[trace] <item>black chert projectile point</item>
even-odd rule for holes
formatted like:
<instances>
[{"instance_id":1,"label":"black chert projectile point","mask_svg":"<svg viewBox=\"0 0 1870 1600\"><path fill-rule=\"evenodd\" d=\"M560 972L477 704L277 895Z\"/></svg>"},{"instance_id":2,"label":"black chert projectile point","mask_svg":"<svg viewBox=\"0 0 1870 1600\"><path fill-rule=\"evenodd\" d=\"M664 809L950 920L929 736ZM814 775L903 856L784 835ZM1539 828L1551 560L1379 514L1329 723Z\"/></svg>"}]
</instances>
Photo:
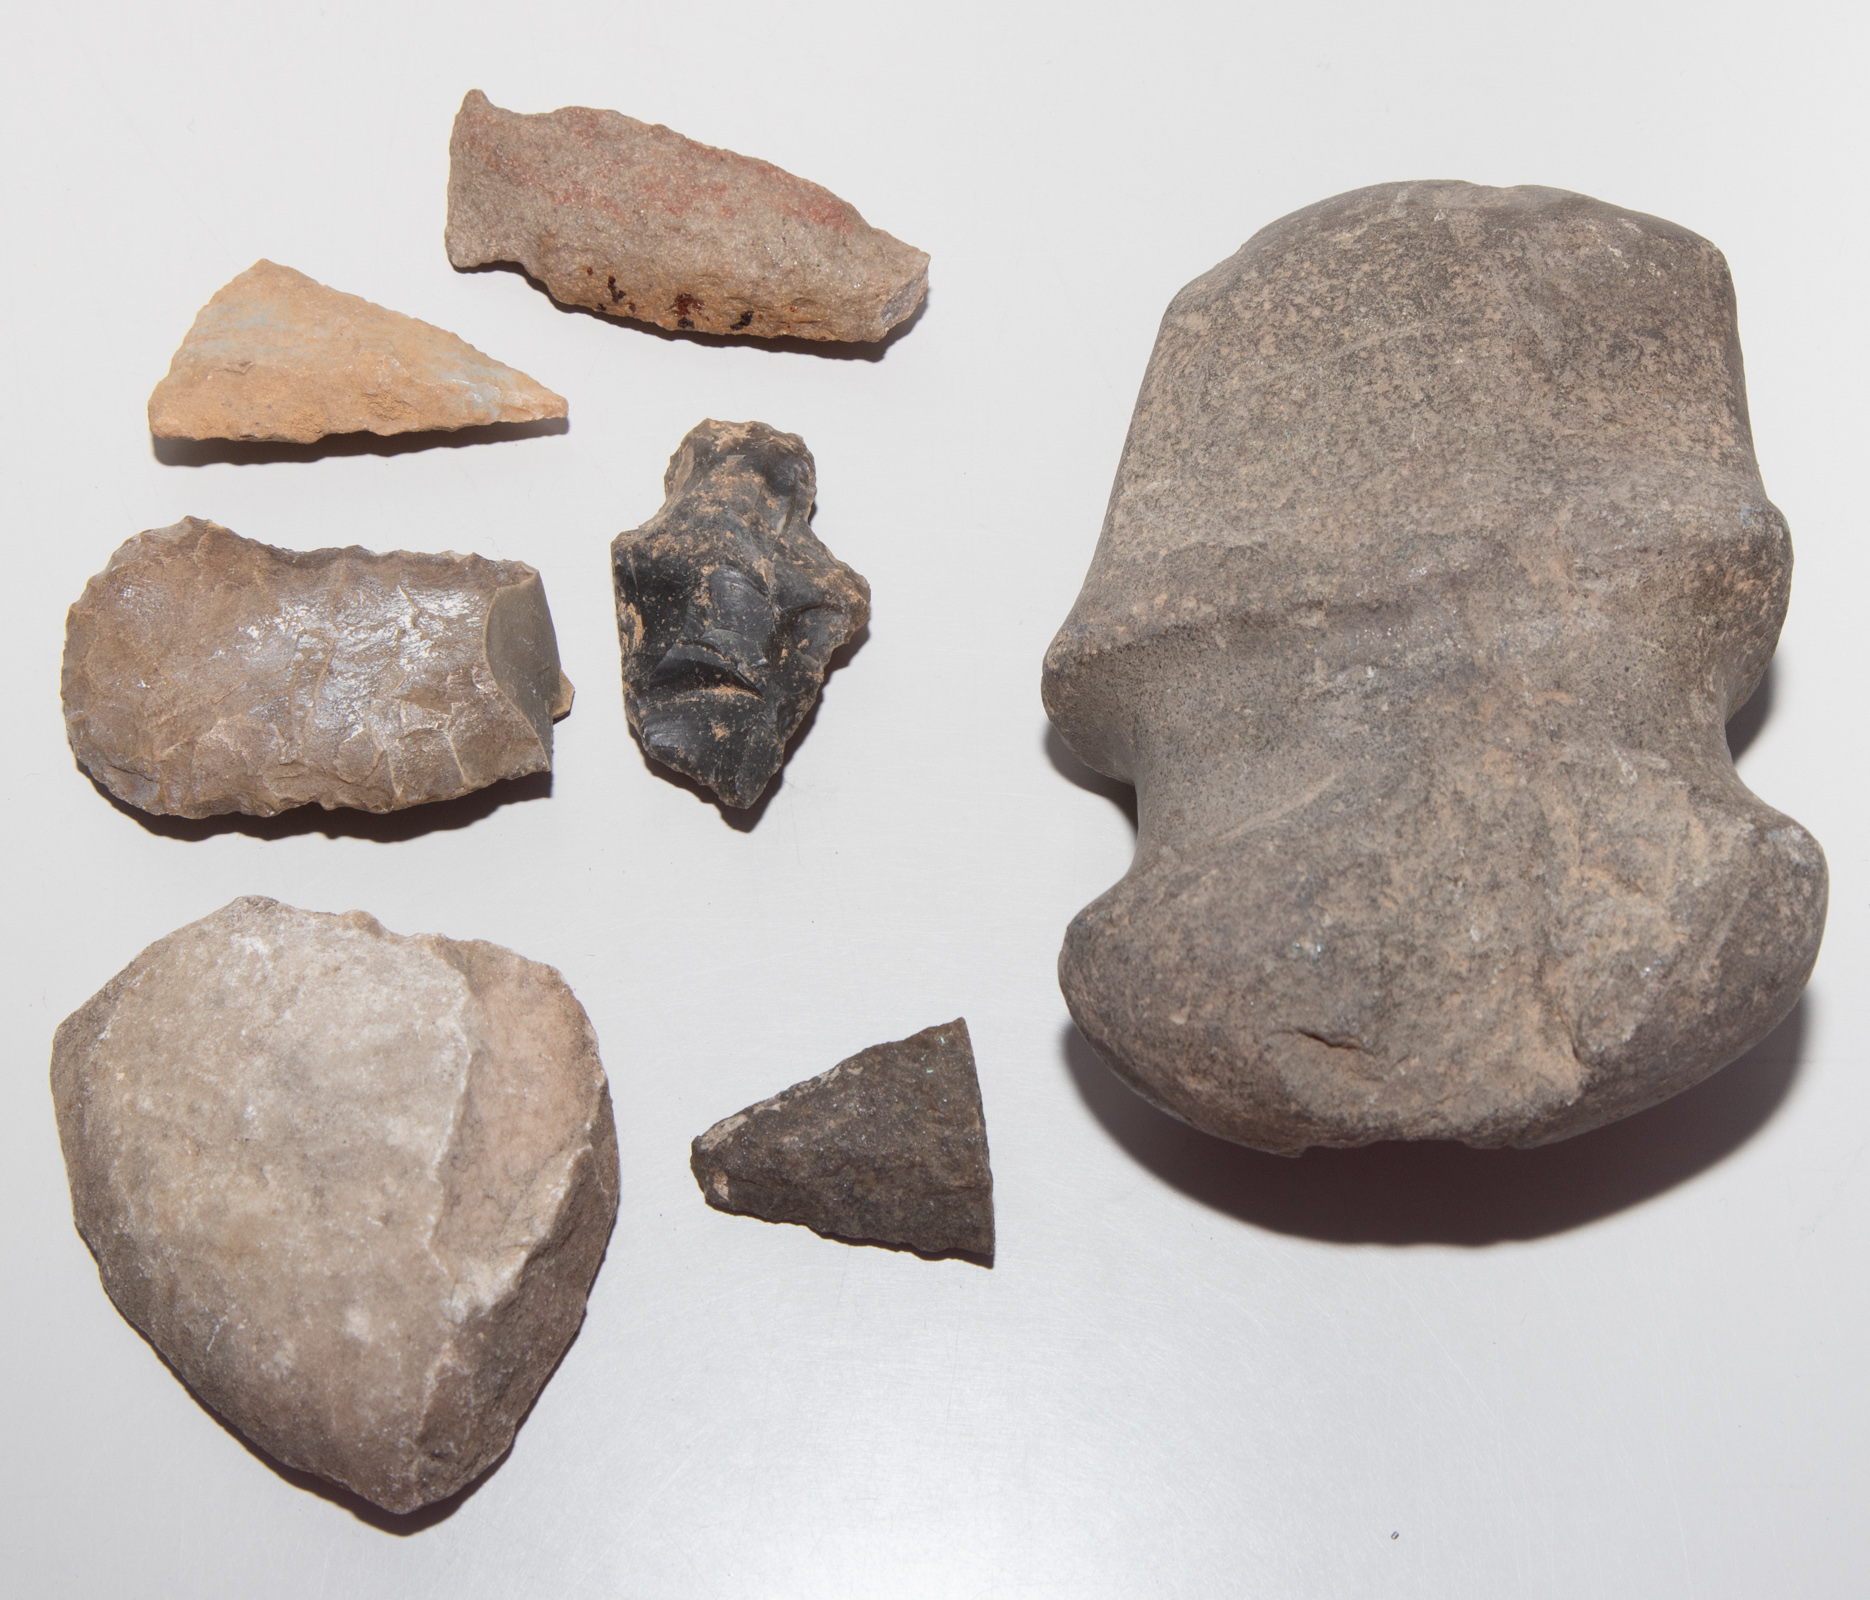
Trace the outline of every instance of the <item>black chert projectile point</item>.
<instances>
[{"instance_id":1,"label":"black chert projectile point","mask_svg":"<svg viewBox=\"0 0 1870 1600\"><path fill-rule=\"evenodd\" d=\"M732 809L753 806L785 759L786 744L816 700L829 659L868 620L870 591L865 579L829 553L808 526L815 497L815 462L801 439L757 422L738 424L708 420L687 434L665 474L665 504L648 523L613 540L611 551L627 720L652 759L702 784Z\"/></svg>"},{"instance_id":2,"label":"black chert projectile point","mask_svg":"<svg viewBox=\"0 0 1870 1600\"><path fill-rule=\"evenodd\" d=\"M992 1178L975 1062L964 1018L874 1047L718 1123L692 1142L691 1167L708 1203L718 1209L801 1225L840 1239L907 1246L925 1254L958 1253L991 1260L994 1249Z\"/></svg>"}]
</instances>

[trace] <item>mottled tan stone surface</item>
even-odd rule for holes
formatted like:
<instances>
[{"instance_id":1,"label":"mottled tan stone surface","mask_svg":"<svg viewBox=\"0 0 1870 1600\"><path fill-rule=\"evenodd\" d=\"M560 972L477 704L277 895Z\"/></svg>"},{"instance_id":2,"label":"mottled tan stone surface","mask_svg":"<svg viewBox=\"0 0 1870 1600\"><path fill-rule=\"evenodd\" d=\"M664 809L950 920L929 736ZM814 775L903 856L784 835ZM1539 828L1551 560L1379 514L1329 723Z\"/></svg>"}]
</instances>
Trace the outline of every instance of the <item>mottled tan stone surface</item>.
<instances>
[{"instance_id":1,"label":"mottled tan stone surface","mask_svg":"<svg viewBox=\"0 0 1870 1600\"><path fill-rule=\"evenodd\" d=\"M332 434L364 432L386 435L565 417L567 402L523 373L496 362L450 332L325 286L290 268L262 260L226 284L199 313L148 404L149 431L159 438L310 442Z\"/></svg>"},{"instance_id":2,"label":"mottled tan stone surface","mask_svg":"<svg viewBox=\"0 0 1870 1600\"><path fill-rule=\"evenodd\" d=\"M324 915L247 897L154 943L57 1030L51 1081L76 1218L111 1298L205 1404L279 1461L342 1484L391 1511L406 1512L459 1490L497 1460L576 1332L617 1211L617 1149L607 1084L587 1017L557 972L490 943L392 935L366 914Z\"/></svg>"},{"instance_id":3,"label":"mottled tan stone surface","mask_svg":"<svg viewBox=\"0 0 1870 1600\"><path fill-rule=\"evenodd\" d=\"M502 110L475 89L463 100L451 137L446 248L456 268L516 262L564 303L681 330L865 342L880 340L919 306L927 289L928 255L865 223L854 208L828 191L768 163L702 144L613 111L571 107L531 116Z\"/></svg>"},{"instance_id":4,"label":"mottled tan stone surface","mask_svg":"<svg viewBox=\"0 0 1870 1600\"><path fill-rule=\"evenodd\" d=\"M572 688L559 669L555 635L539 575L526 564L443 553L374 553L355 547L294 553L249 540L211 522L192 518L126 540L68 613L61 689L69 742L80 763L116 797L153 813L197 817L233 811L263 816L308 803L381 812L453 797L503 779L551 769L553 719L570 711Z\"/></svg>"},{"instance_id":5,"label":"mottled tan stone surface","mask_svg":"<svg viewBox=\"0 0 1870 1600\"><path fill-rule=\"evenodd\" d=\"M1753 796L1737 778L1722 731L1768 665L1788 601L1791 544L1754 461L1730 278L1718 249L1681 227L1564 191L1433 182L1360 189L1277 221L1173 299L1149 364L1089 577L1045 661L1044 700L1063 736L1096 769L1137 784L1141 833L1132 870L1070 924L1059 975L1076 1022L1106 1061L1157 1104L1216 1134L1278 1152L1406 1137L1537 1145L1657 1103L1714 1071L1762 1037L1794 1004L1817 952L1827 904L1824 856L1809 833Z\"/></svg>"}]
</instances>

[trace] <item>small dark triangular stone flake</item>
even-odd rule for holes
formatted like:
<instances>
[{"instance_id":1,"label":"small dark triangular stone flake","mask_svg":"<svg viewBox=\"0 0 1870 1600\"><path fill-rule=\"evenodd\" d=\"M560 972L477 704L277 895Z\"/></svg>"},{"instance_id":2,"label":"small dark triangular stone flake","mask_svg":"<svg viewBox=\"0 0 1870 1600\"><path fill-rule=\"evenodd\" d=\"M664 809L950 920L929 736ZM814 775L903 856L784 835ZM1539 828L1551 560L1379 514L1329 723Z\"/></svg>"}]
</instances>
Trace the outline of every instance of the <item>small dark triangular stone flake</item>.
<instances>
[{"instance_id":1,"label":"small dark triangular stone flake","mask_svg":"<svg viewBox=\"0 0 1870 1600\"><path fill-rule=\"evenodd\" d=\"M874 1047L716 1124L692 1143L691 1167L708 1202L718 1209L803 1225L841 1239L904 1245L928 1254L958 1252L991 1259L994 1248L992 1182L983 1113L971 1043L964 1018Z\"/></svg>"}]
</instances>

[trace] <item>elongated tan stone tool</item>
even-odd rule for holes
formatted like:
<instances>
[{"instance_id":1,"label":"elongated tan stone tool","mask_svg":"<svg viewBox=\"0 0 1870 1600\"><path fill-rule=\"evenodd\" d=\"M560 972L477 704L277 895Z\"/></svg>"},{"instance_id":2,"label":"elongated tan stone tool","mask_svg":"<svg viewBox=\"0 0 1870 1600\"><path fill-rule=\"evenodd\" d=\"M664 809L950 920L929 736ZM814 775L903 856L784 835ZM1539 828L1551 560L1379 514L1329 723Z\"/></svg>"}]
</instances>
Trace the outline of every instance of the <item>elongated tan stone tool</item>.
<instances>
[{"instance_id":1,"label":"elongated tan stone tool","mask_svg":"<svg viewBox=\"0 0 1870 1600\"><path fill-rule=\"evenodd\" d=\"M1523 1146L1565 1137L1651 1105L1711 1074L1762 1037L1793 1007L1820 945L1828 887L1823 854L1805 829L1752 796L1736 775L1722 731L1770 661L1790 592L1790 537L1754 462L1730 275L1714 245L1676 225L1564 191L1439 182L1377 186L1330 199L1272 224L1171 302L1145 376L1090 575L1044 662L1044 703L1068 743L1097 770L1137 785L1140 831L1132 869L1070 924L1058 971L1074 1019L1105 1061L1154 1102L1210 1132L1276 1152L1411 1137Z\"/></svg>"},{"instance_id":2,"label":"elongated tan stone tool","mask_svg":"<svg viewBox=\"0 0 1870 1600\"><path fill-rule=\"evenodd\" d=\"M201 310L148 403L149 431L160 439L312 442L329 435L359 432L390 435L566 417L566 401L525 374L493 360L450 332L318 283L293 269L262 260L229 282Z\"/></svg>"},{"instance_id":3,"label":"elongated tan stone tool","mask_svg":"<svg viewBox=\"0 0 1870 1600\"><path fill-rule=\"evenodd\" d=\"M703 144L613 111L576 107L529 115L502 110L475 89L464 98L451 134L446 249L456 268L516 262L561 302L676 330L866 342L879 340L914 311L926 293L928 255L867 224L853 207L821 187L768 163Z\"/></svg>"},{"instance_id":4,"label":"elongated tan stone tool","mask_svg":"<svg viewBox=\"0 0 1870 1600\"><path fill-rule=\"evenodd\" d=\"M498 1460L578 1329L618 1206L617 1145L607 1084L587 1016L557 972L490 943L392 934L363 912L327 916L248 897L156 941L58 1029L50 1077L76 1220L111 1299L204 1403L277 1461L337 1482L393 1512L407 1512L458 1491Z\"/></svg>"},{"instance_id":5,"label":"elongated tan stone tool","mask_svg":"<svg viewBox=\"0 0 1870 1600\"><path fill-rule=\"evenodd\" d=\"M196 817L236 811L264 817L308 803L381 812L455 797L502 779L551 770L554 719L570 711L573 687L560 671L554 630L539 574L527 564L452 554L374 553L355 547L293 552L251 541L211 522L192 518L126 540L68 613L61 689L68 737L79 763L117 798L152 813Z\"/></svg>"}]
</instances>

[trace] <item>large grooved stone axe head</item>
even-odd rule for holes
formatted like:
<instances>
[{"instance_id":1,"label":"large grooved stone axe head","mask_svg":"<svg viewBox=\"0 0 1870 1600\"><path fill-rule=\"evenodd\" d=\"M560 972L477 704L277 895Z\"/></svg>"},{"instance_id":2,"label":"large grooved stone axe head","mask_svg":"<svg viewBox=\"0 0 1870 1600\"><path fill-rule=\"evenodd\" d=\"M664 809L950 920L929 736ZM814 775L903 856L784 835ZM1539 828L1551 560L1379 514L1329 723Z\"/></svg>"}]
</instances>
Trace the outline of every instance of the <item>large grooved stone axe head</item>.
<instances>
[{"instance_id":1,"label":"large grooved stone axe head","mask_svg":"<svg viewBox=\"0 0 1870 1600\"><path fill-rule=\"evenodd\" d=\"M1713 245L1676 225L1560 190L1441 182L1368 187L1278 220L1173 299L1149 362L1089 576L1044 661L1044 704L1068 744L1097 770L1137 785L1140 835L1132 869L1069 925L1059 977L1075 1021L1103 1059L1151 1101L1209 1132L1275 1152L1407 1137L1528 1146L1572 1135L1651 1105L1707 1076L1765 1035L1790 1010L1813 965L1826 913L1827 871L1816 840L1741 785L1723 727L1760 681L1785 616L1792 560L1786 522L1765 495L1753 454L1730 275Z\"/></svg>"}]
</instances>

